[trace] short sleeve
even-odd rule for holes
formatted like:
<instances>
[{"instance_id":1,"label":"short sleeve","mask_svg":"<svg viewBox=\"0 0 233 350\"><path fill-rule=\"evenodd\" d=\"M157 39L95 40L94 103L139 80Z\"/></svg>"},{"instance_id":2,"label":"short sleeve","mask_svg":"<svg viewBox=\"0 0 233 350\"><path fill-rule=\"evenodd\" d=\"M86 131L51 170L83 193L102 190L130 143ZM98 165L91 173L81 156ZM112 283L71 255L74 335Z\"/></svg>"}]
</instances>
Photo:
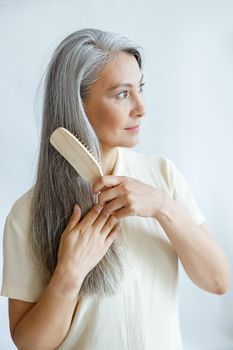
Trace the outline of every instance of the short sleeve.
<instances>
[{"instance_id":1,"label":"short sleeve","mask_svg":"<svg viewBox=\"0 0 233 350\"><path fill-rule=\"evenodd\" d=\"M28 233L29 211L27 207L27 203L24 201L28 198L24 198L16 202L6 219L4 228L3 249L3 277L2 282L1 295L10 298L22 300L30 302L37 302L45 287L45 282L39 271L39 270L34 261L30 257L28 249L27 239Z\"/></svg>"},{"instance_id":2,"label":"short sleeve","mask_svg":"<svg viewBox=\"0 0 233 350\"><path fill-rule=\"evenodd\" d=\"M167 177L169 189L170 196L187 212L195 223L199 225L205 222L205 218L202 212L198 206L195 200L189 185L187 181L184 177L180 170L176 167L173 161L167 158L166 157L167 169Z\"/></svg>"}]
</instances>

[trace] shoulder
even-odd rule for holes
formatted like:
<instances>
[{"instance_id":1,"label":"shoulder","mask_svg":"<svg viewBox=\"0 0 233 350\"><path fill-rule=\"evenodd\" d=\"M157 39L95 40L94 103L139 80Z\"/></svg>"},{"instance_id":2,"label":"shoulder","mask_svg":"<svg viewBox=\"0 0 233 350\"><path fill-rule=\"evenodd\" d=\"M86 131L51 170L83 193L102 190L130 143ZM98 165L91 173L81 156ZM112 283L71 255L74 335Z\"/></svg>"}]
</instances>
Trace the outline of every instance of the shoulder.
<instances>
[{"instance_id":1,"label":"shoulder","mask_svg":"<svg viewBox=\"0 0 233 350\"><path fill-rule=\"evenodd\" d=\"M25 233L27 230L29 222L30 215L30 211L31 203L33 192L34 187L31 187L28 191L21 195L13 204L7 216L6 221L6 227L7 225L12 227L13 226L20 234L20 232Z\"/></svg>"},{"instance_id":2,"label":"shoulder","mask_svg":"<svg viewBox=\"0 0 233 350\"><path fill-rule=\"evenodd\" d=\"M19 197L16 200L12 206L11 211L12 213L13 211L16 215L18 212L23 213L21 212L27 210L31 203L31 201L33 193L34 186L27 191Z\"/></svg>"}]
</instances>

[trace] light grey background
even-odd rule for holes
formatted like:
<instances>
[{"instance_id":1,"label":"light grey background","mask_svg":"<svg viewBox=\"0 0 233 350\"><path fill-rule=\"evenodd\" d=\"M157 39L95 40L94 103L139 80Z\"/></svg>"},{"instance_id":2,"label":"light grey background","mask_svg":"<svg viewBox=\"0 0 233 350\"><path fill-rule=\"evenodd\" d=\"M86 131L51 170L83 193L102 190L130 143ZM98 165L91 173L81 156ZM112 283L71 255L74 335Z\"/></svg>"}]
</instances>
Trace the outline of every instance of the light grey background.
<instances>
[{"instance_id":1,"label":"light grey background","mask_svg":"<svg viewBox=\"0 0 233 350\"><path fill-rule=\"evenodd\" d=\"M35 104L35 98L40 80L53 50L60 40L73 31L85 27L92 27L124 33L144 47L147 114L142 123L141 141L136 150L164 155L170 157L185 176L215 238L223 247L233 266L232 210L233 186L233 160L231 154L233 147L232 91L233 73L233 1L218 0L178 0L132 1L120 0L116 2L106 0L88 1L32 1L0 0L0 119L0 158L1 170L0 193L1 197L0 216L0 240L1 242L5 218L15 200L31 186L34 179L37 156L41 113L39 100ZM186 350L212 350L233 349L233 294L232 287L224 296L213 295L202 290L192 283L181 268L180 279L180 309L181 327ZM7 300L0 297L0 325L1 331L0 348L4 350L14 349L9 336L7 314ZM0 271L2 268L2 251L0 257Z\"/></svg>"}]
</instances>

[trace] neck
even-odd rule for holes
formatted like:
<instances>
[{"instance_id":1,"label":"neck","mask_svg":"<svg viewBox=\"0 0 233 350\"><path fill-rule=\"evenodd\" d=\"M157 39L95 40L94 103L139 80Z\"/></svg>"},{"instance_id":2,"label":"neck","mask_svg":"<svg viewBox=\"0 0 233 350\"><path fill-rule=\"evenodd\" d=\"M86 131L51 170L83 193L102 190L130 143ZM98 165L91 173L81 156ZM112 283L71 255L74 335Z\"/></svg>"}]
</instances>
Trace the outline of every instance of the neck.
<instances>
[{"instance_id":1,"label":"neck","mask_svg":"<svg viewBox=\"0 0 233 350\"><path fill-rule=\"evenodd\" d=\"M103 174L106 175L111 175L114 169L117 158L117 149L116 147L112 148L107 148L103 146L102 147L103 158L102 161L102 166Z\"/></svg>"}]
</instances>

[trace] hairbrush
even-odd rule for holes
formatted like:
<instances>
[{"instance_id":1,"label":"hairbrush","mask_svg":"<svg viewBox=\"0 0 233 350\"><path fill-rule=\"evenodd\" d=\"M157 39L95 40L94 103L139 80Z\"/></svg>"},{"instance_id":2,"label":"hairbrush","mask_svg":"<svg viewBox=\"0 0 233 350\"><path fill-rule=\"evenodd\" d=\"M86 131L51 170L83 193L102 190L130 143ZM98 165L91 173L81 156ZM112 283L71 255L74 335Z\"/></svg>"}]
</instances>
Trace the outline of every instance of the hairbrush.
<instances>
[{"instance_id":1,"label":"hairbrush","mask_svg":"<svg viewBox=\"0 0 233 350\"><path fill-rule=\"evenodd\" d=\"M93 184L99 177L103 176L103 172L99 163L89 148L69 131L63 127L59 127L52 133L50 138L50 142L53 146L71 165L77 172L80 176L91 184Z\"/></svg>"}]
</instances>

